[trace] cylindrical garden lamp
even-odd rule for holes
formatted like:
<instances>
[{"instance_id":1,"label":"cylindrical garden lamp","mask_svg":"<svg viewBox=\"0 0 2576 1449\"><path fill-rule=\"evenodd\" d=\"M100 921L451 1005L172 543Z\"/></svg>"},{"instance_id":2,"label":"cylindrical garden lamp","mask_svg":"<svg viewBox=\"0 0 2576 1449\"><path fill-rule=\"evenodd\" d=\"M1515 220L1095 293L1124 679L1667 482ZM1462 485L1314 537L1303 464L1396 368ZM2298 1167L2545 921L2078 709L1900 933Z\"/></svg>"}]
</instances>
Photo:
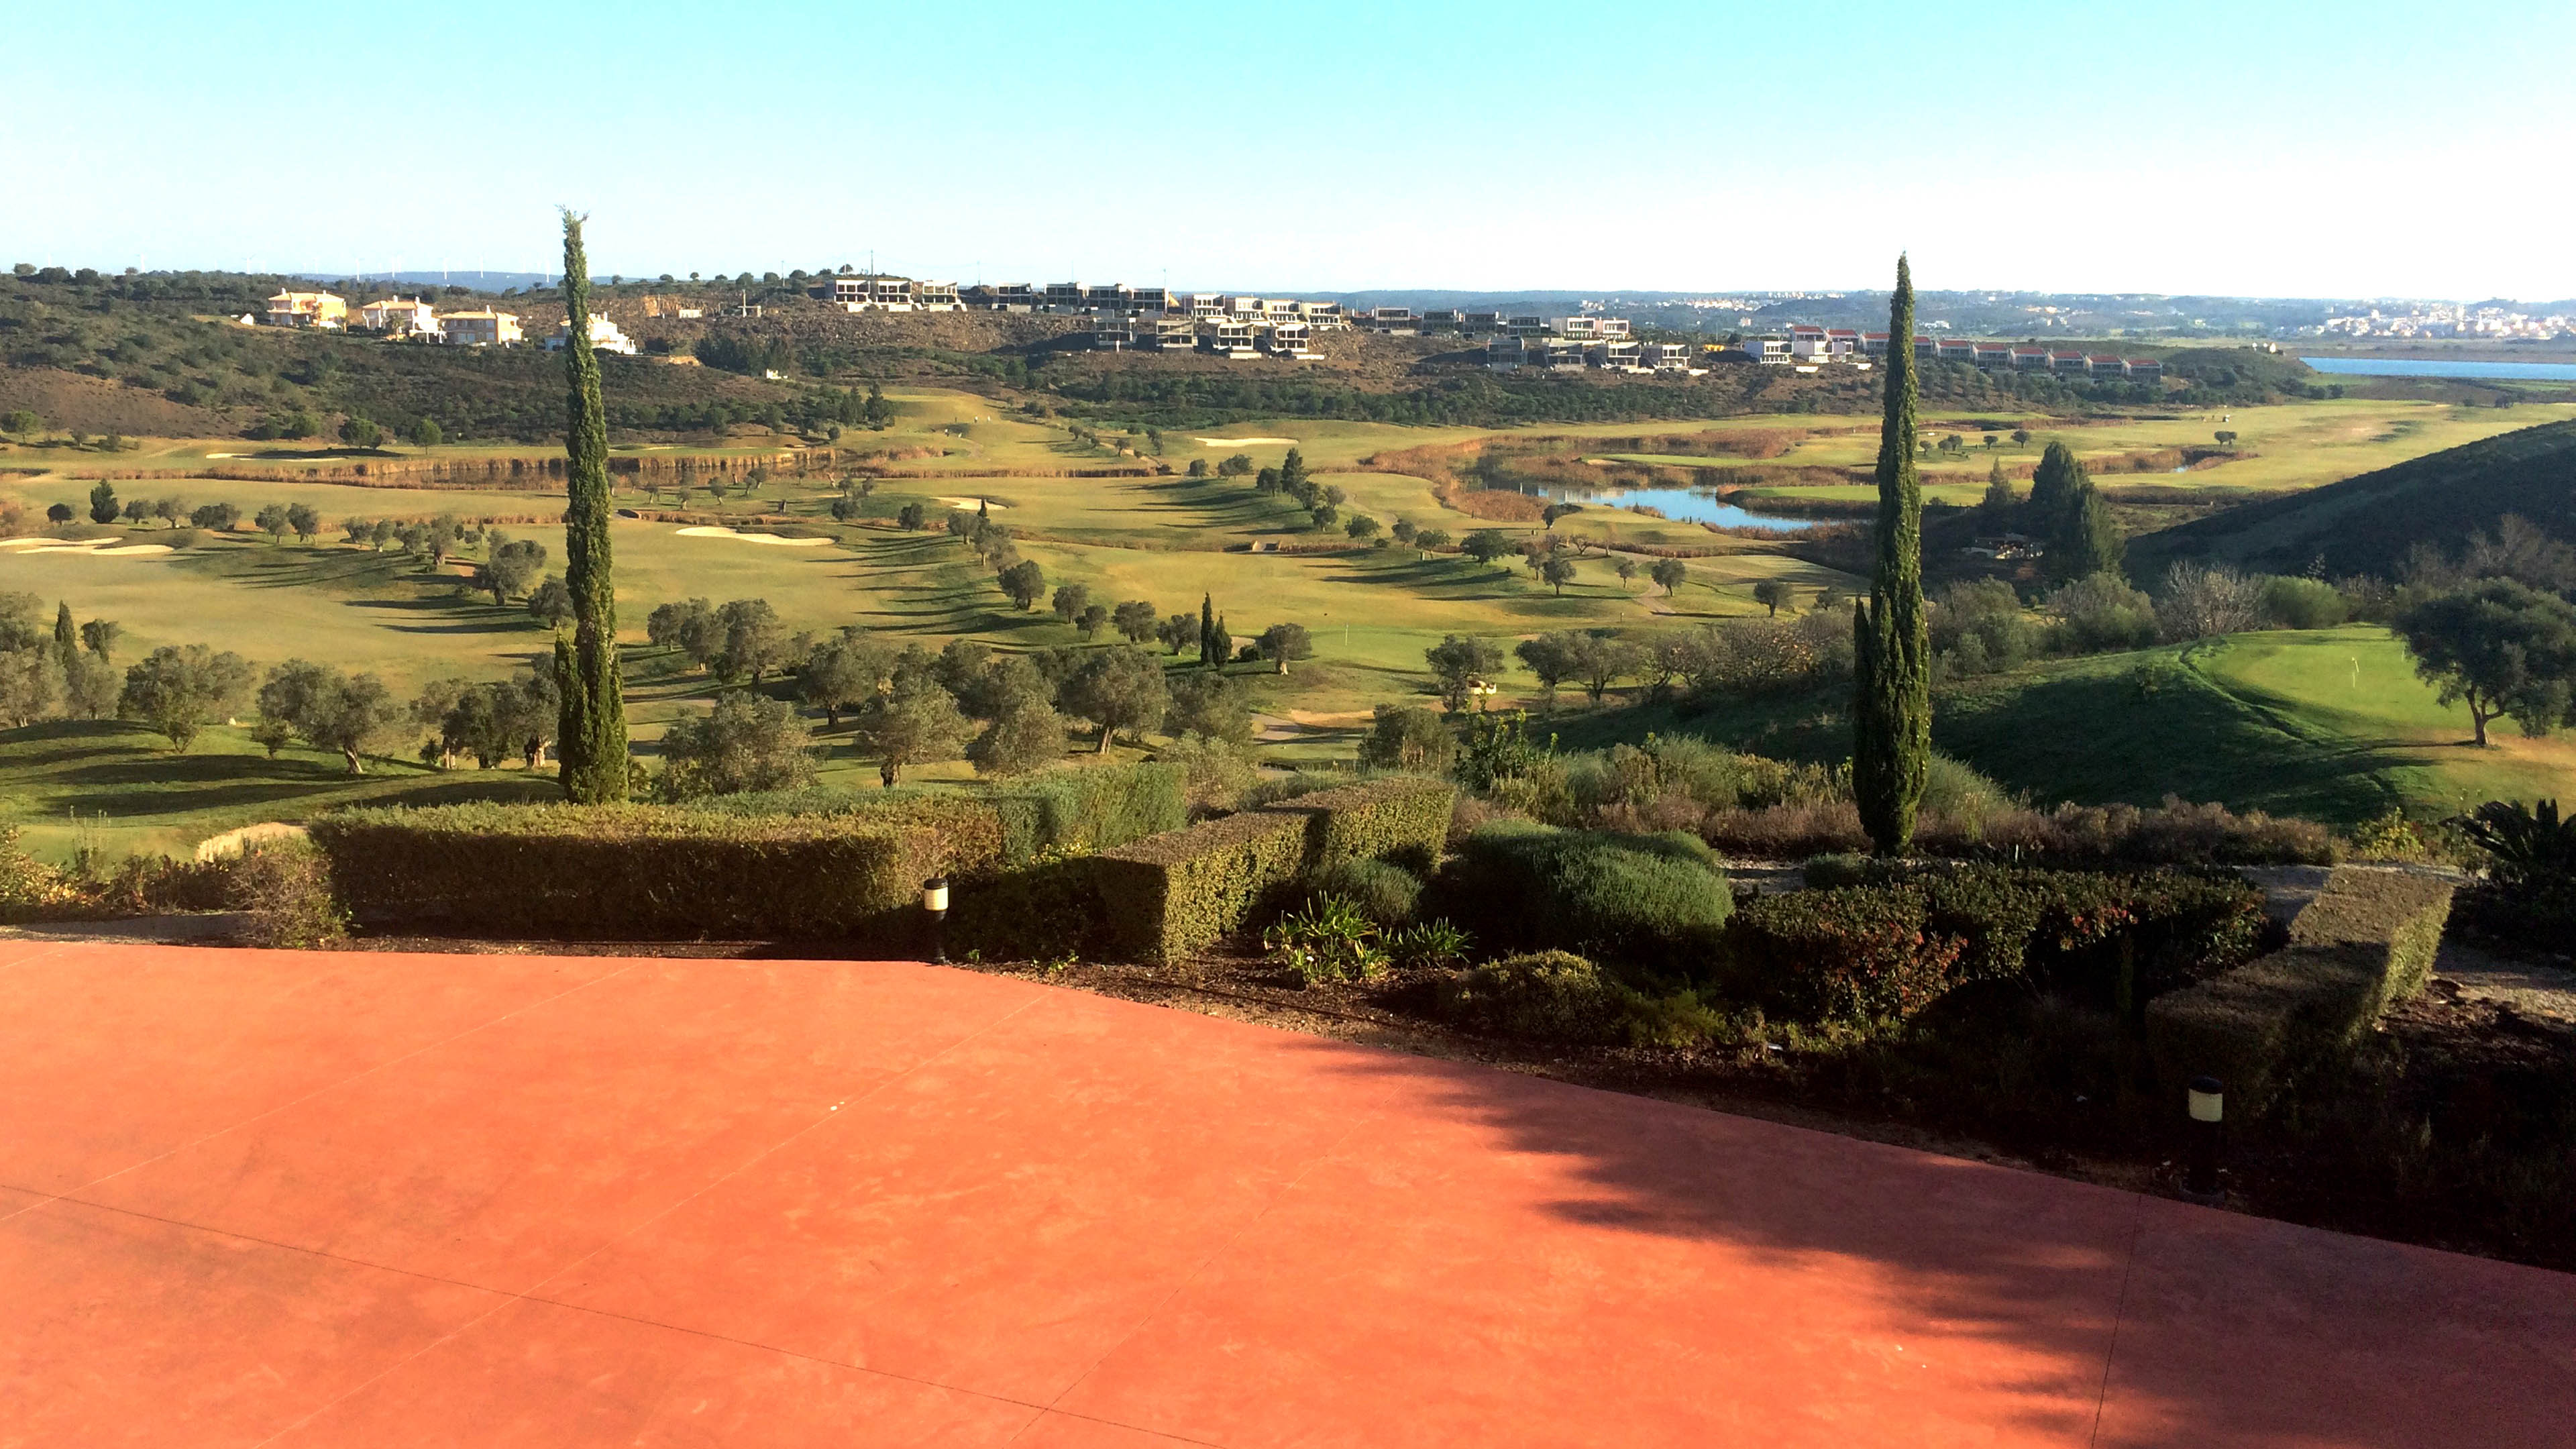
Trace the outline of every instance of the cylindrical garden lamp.
<instances>
[{"instance_id":1,"label":"cylindrical garden lamp","mask_svg":"<svg viewBox=\"0 0 2576 1449\"><path fill-rule=\"evenodd\" d=\"M944 874L923 881L921 901L928 924L930 947L927 959L935 965L948 962L944 952L944 927L949 908L949 883Z\"/></svg>"},{"instance_id":2,"label":"cylindrical garden lamp","mask_svg":"<svg viewBox=\"0 0 2576 1449\"><path fill-rule=\"evenodd\" d=\"M2192 1201L2214 1206L2224 1200L2219 1178L2224 1116L2223 1086L2219 1079L2204 1075L2193 1078L2188 1085L2187 1102L2190 1135L2187 1172L2184 1195Z\"/></svg>"}]
</instances>

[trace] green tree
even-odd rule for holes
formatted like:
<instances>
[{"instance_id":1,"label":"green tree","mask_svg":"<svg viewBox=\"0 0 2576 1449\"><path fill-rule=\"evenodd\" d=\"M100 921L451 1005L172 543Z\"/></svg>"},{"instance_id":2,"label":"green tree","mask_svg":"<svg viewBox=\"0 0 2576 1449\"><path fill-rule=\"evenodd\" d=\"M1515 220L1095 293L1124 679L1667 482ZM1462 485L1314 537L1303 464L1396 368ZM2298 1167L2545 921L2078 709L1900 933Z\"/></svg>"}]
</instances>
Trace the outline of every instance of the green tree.
<instances>
[{"instance_id":1,"label":"green tree","mask_svg":"<svg viewBox=\"0 0 2576 1449\"><path fill-rule=\"evenodd\" d=\"M1250 744L1253 734L1249 694L1241 681L1220 673L1193 670L1172 684L1165 726L1174 737L1190 734L1234 745Z\"/></svg>"},{"instance_id":2,"label":"green tree","mask_svg":"<svg viewBox=\"0 0 2576 1449\"><path fill-rule=\"evenodd\" d=\"M1128 600L1118 604L1110 617L1113 626L1132 643L1141 644L1155 637L1160 616L1154 604L1147 600Z\"/></svg>"},{"instance_id":3,"label":"green tree","mask_svg":"<svg viewBox=\"0 0 2576 1449\"><path fill-rule=\"evenodd\" d=\"M217 653L203 645L158 647L150 656L129 667L117 706L119 717L142 723L168 738L176 749L184 753L204 726L225 716L250 687L250 665L232 652Z\"/></svg>"},{"instance_id":4,"label":"green tree","mask_svg":"<svg viewBox=\"0 0 2576 1449\"><path fill-rule=\"evenodd\" d=\"M424 415L414 421L407 433L407 439L412 445L425 451L439 445L443 440L442 429L435 419Z\"/></svg>"},{"instance_id":5,"label":"green tree","mask_svg":"<svg viewBox=\"0 0 2576 1449\"><path fill-rule=\"evenodd\" d=\"M1200 619L1186 613L1174 613L1166 618L1156 629L1156 639L1168 647L1172 655L1177 656L1197 646L1201 638Z\"/></svg>"},{"instance_id":6,"label":"green tree","mask_svg":"<svg viewBox=\"0 0 2576 1449\"><path fill-rule=\"evenodd\" d=\"M1552 710L1555 692L1563 682L1576 673L1576 636L1562 631L1542 634L1516 645L1514 653L1539 681L1545 698Z\"/></svg>"},{"instance_id":7,"label":"green tree","mask_svg":"<svg viewBox=\"0 0 2576 1449\"><path fill-rule=\"evenodd\" d=\"M2030 441L2032 436L2027 429L2014 429L2010 435L2011 441L2018 447L2026 447Z\"/></svg>"},{"instance_id":8,"label":"green tree","mask_svg":"<svg viewBox=\"0 0 2576 1449\"><path fill-rule=\"evenodd\" d=\"M574 599L575 628L556 640L556 675L562 707L558 732L559 776L568 800L582 804L616 803L627 798L630 766L619 657L610 529L611 503L599 365L589 332L589 286L580 214L563 213L563 293L566 309L567 421L566 584Z\"/></svg>"},{"instance_id":9,"label":"green tree","mask_svg":"<svg viewBox=\"0 0 2576 1449\"><path fill-rule=\"evenodd\" d=\"M42 426L42 418L33 411L21 408L0 413L0 430L17 434L31 434Z\"/></svg>"},{"instance_id":10,"label":"green tree","mask_svg":"<svg viewBox=\"0 0 2576 1449\"><path fill-rule=\"evenodd\" d=\"M1564 585L1576 579L1577 569L1574 560L1562 552L1550 552L1540 563L1539 572L1543 581L1552 586L1556 594L1561 597Z\"/></svg>"},{"instance_id":11,"label":"green tree","mask_svg":"<svg viewBox=\"0 0 2576 1449\"><path fill-rule=\"evenodd\" d=\"M1417 529L1412 544L1427 556L1450 546L1453 539L1447 530L1436 528Z\"/></svg>"},{"instance_id":12,"label":"green tree","mask_svg":"<svg viewBox=\"0 0 2576 1449\"><path fill-rule=\"evenodd\" d=\"M510 597L527 592L543 573L547 550L536 540L508 540L496 532L490 535L486 561L477 571L476 586L491 592L495 606L505 605Z\"/></svg>"},{"instance_id":13,"label":"green tree","mask_svg":"<svg viewBox=\"0 0 2576 1449\"><path fill-rule=\"evenodd\" d=\"M2062 511L2048 543L2045 558L2051 578L2066 580L2090 577L2097 574L2121 574L2126 542L2106 500L2087 478L2078 478L2072 498Z\"/></svg>"},{"instance_id":14,"label":"green tree","mask_svg":"<svg viewBox=\"0 0 2576 1449\"><path fill-rule=\"evenodd\" d=\"M1380 531L1380 523L1375 519L1365 515L1354 515L1344 523L1345 535L1355 540L1363 540L1371 537Z\"/></svg>"},{"instance_id":15,"label":"green tree","mask_svg":"<svg viewBox=\"0 0 2576 1449\"><path fill-rule=\"evenodd\" d=\"M810 653L798 671L797 685L800 696L807 705L824 711L828 728L838 730L841 714L875 698L889 670L881 653L854 639L839 639L822 645Z\"/></svg>"},{"instance_id":16,"label":"green tree","mask_svg":"<svg viewBox=\"0 0 2576 1449\"><path fill-rule=\"evenodd\" d=\"M78 653L78 632L67 601L58 601L58 608L52 634L52 652L57 665L67 665Z\"/></svg>"},{"instance_id":17,"label":"green tree","mask_svg":"<svg viewBox=\"0 0 2576 1449\"><path fill-rule=\"evenodd\" d=\"M1314 652L1312 642L1305 627L1294 623L1279 623L1271 626L1256 639L1255 645L1262 658L1271 662L1279 675L1286 676L1292 661L1311 657Z\"/></svg>"},{"instance_id":18,"label":"green tree","mask_svg":"<svg viewBox=\"0 0 2576 1449\"><path fill-rule=\"evenodd\" d=\"M1752 592L1754 600L1769 610L1769 617L1775 618L1782 605L1794 606L1794 589L1785 579L1772 578L1762 580L1756 584Z\"/></svg>"},{"instance_id":19,"label":"green tree","mask_svg":"<svg viewBox=\"0 0 2576 1449\"><path fill-rule=\"evenodd\" d=\"M1214 667L1223 663L1226 656L1226 647L1216 642L1217 626L1212 604L1212 595L1204 594L1200 613L1198 633L1198 645L1201 666Z\"/></svg>"},{"instance_id":20,"label":"green tree","mask_svg":"<svg viewBox=\"0 0 2576 1449\"><path fill-rule=\"evenodd\" d=\"M967 747L967 757L980 774L1009 776L1043 768L1061 759L1065 749L1065 724L1032 669L1008 672L1016 682L998 688L990 723Z\"/></svg>"},{"instance_id":21,"label":"green tree","mask_svg":"<svg viewBox=\"0 0 2576 1449\"><path fill-rule=\"evenodd\" d=\"M189 516L191 526L204 530L218 532L230 531L239 523L240 511L236 505L227 502L201 505L192 510Z\"/></svg>"},{"instance_id":22,"label":"green tree","mask_svg":"<svg viewBox=\"0 0 2576 1449\"><path fill-rule=\"evenodd\" d=\"M1061 622L1072 623L1080 617L1089 602L1088 587L1080 583L1068 583L1055 588L1052 597L1052 610Z\"/></svg>"},{"instance_id":23,"label":"green tree","mask_svg":"<svg viewBox=\"0 0 2576 1449\"><path fill-rule=\"evenodd\" d=\"M1023 560L1000 571L996 581L1016 607L1022 610L1028 610L1045 591L1045 582L1042 569L1035 560Z\"/></svg>"},{"instance_id":24,"label":"green tree","mask_svg":"<svg viewBox=\"0 0 2576 1449\"><path fill-rule=\"evenodd\" d=\"M722 641L710 664L721 678L747 677L757 686L766 673L787 663L790 652L790 638L778 614L766 599L730 600L717 611L716 622Z\"/></svg>"},{"instance_id":25,"label":"green tree","mask_svg":"<svg viewBox=\"0 0 2576 1449\"><path fill-rule=\"evenodd\" d=\"M1300 496L1308 483L1309 475L1300 451L1292 445L1279 469L1279 486L1281 490L1295 496Z\"/></svg>"},{"instance_id":26,"label":"green tree","mask_svg":"<svg viewBox=\"0 0 2576 1449\"><path fill-rule=\"evenodd\" d=\"M1984 522L1990 527L2000 528L2010 519L2017 500L1998 460L1991 464L1986 490L1980 504Z\"/></svg>"},{"instance_id":27,"label":"green tree","mask_svg":"<svg viewBox=\"0 0 2576 1449\"><path fill-rule=\"evenodd\" d=\"M1515 548L1503 531L1492 529L1478 529L1468 533L1460 548L1463 553L1481 565L1488 565L1515 552Z\"/></svg>"},{"instance_id":28,"label":"green tree","mask_svg":"<svg viewBox=\"0 0 2576 1449\"><path fill-rule=\"evenodd\" d=\"M1446 772L1457 755L1457 737L1442 717L1427 709L1381 704L1374 707L1372 731L1360 742L1361 763L1381 769L1397 769L1441 773Z\"/></svg>"},{"instance_id":29,"label":"green tree","mask_svg":"<svg viewBox=\"0 0 2576 1449\"><path fill-rule=\"evenodd\" d=\"M571 592L560 575L548 575L530 592L527 607L529 614L550 629L561 629L576 618Z\"/></svg>"},{"instance_id":30,"label":"green tree","mask_svg":"<svg viewBox=\"0 0 2576 1449\"><path fill-rule=\"evenodd\" d=\"M907 531L919 531L927 525L927 509L922 503L916 501L903 504L897 513L897 522L899 527Z\"/></svg>"},{"instance_id":31,"label":"green tree","mask_svg":"<svg viewBox=\"0 0 2576 1449\"><path fill-rule=\"evenodd\" d=\"M96 619L82 624L80 633L83 646L103 663L112 663L112 655L121 634L121 626L116 620Z\"/></svg>"},{"instance_id":32,"label":"green tree","mask_svg":"<svg viewBox=\"0 0 2576 1449\"><path fill-rule=\"evenodd\" d=\"M89 492L89 515L95 524L105 525L114 523L119 516L120 506L116 493L111 484L101 479Z\"/></svg>"},{"instance_id":33,"label":"green tree","mask_svg":"<svg viewBox=\"0 0 2576 1449\"><path fill-rule=\"evenodd\" d=\"M2032 490L2028 502L2037 524L2033 531L2044 536L2053 533L2057 520L2073 500L2074 493L2085 472L2070 448L2060 440L2048 444L2034 473Z\"/></svg>"},{"instance_id":34,"label":"green tree","mask_svg":"<svg viewBox=\"0 0 2576 1449\"><path fill-rule=\"evenodd\" d=\"M1638 566L1633 558L1625 554L1618 554L1613 559L1613 571L1620 580L1624 590L1625 586L1632 581L1638 571Z\"/></svg>"},{"instance_id":35,"label":"green tree","mask_svg":"<svg viewBox=\"0 0 2576 1449\"><path fill-rule=\"evenodd\" d=\"M1649 569L1650 580L1663 588L1668 596L1677 590L1688 578L1688 568L1679 558L1660 558Z\"/></svg>"},{"instance_id":36,"label":"green tree","mask_svg":"<svg viewBox=\"0 0 2576 1449\"><path fill-rule=\"evenodd\" d=\"M255 516L254 521L256 527L271 537L273 545L282 542L283 537L292 527L289 507L282 503L272 503L262 507Z\"/></svg>"},{"instance_id":37,"label":"green tree","mask_svg":"<svg viewBox=\"0 0 2576 1449\"><path fill-rule=\"evenodd\" d=\"M1502 669L1503 657L1501 650L1490 642L1472 637L1448 635L1442 643L1425 650L1426 661L1438 682L1445 706L1452 711L1464 709L1473 686L1488 681Z\"/></svg>"},{"instance_id":38,"label":"green tree","mask_svg":"<svg viewBox=\"0 0 2576 1449\"><path fill-rule=\"evenodd\" d=\"M1092 602L1086 606L1074 622L1082 638L1086 640L1092 639L1110 622L1111 612L1107 606Z\"/></svg>"},{"instance_id":39,"label":"green tree","mask_svg":"<svg viewBox=\"0 0 2576 1449\"><path fill-rule=\"evenodd\" d=\"M869 701L859 713L857 728L863 750L879 758L881 783L890 788L899 782L901 770L912 765L956 758L974 731L949 691L926 673L896 671L892 690Z\"/></svg>"},{"instance_id":40,"label":"green tree","mask_svg":"<svg viewBox=\"0 0 2576 1449\"><path fill-rule=\"evenodd\" d=\"M371 450L379 448L385 440L384 430L379 424L361 415L353 415L346 419L338 431L341 440L353 448Z\"/></svg>"},{"instance_id":41,"label":"green tree","mask_svg":"<svg viewBox=\"0 0 2576 1449\"><path fill-rule=\"evenodd\" d=\"M1876 472L1880 498L1876 529L1878 557L1869 598L1855 611L1855 680L1853 790L1864 830L1880 856L1902 855L1911 845L1917 809L1927 783L1930 753L1930 650L1921 576L1921 496L1917 462L1918 404L1915 360L1911 348L1892 346L1887 357L1882 438ZM1901 257L1891 308L1891 338L1914 336L1914 300L1908 259Z\"/></svg>"},{"instance_id":42,"label":"green tree","mask_svg":"<svg viewBox=\"0 0 2576 1449\"><path fill-rule=\"evenodd\" d=\"M815 767L809 732L788 701L768 699L747 689L723 693L708 717L674 723L664 734L660 750L666 763L662 784L667 794L684 799L741 792L794 789L813 783Z\"/></svg>"},{"instance_id":43,"label":"green tree","mask_svg":"<svg viewBox=\"0 0 2576 1449\"><path fill-rule=\"evenodd\" d=\"M295 532L301 541L309 545L322 529L322 516L309 504L297 503L289 506L287 520L290 529Z\"/></svg>"},{"instance_id":44,"label":"green tree","mask_svg":"<svg viewBox=\"0 0 2576 1449\"><path fill-rule=\"evenodd\" d=\"M363 774L363 756L369 747L401 723L406 713L380 679L372 674L346 675L334 667L294 659L272 669L256 695L261 724L254 734L275 753L275 738L281 727L316 748L341 753L351 775Z\"/></svg>"},{"instance_id":45,"label":"green tree","mask_svg":"<svg viewBox=\"0 0 2576 1449\"><path fill-rule=\"evenodd\" d=\"M2416 660L2418 676L2437 687L2441 704L2465 703L2470 710L2475 745L2487 747L2489 721L2512 716L2526 735L2541 736L2570 719L2576 704L2576 605L2509 579L2485 579L2417 601L2401 611L2391 625Z\"/></svg>"},{"instance_id":46,"label":"green tree","mask_svg":"<svg viewBox=\"0 0 2576 1449\"><path fill-rule=\"evenodd\" d=\"M1098 751L1105 754L1118 730L1142 733L1162 721L1170 697L1161 665L1142 651L1125 645L1092 652L1064 685L1064 704L1073 714L1096 724L1102 729Z\"/></svg>"}]
</instances>

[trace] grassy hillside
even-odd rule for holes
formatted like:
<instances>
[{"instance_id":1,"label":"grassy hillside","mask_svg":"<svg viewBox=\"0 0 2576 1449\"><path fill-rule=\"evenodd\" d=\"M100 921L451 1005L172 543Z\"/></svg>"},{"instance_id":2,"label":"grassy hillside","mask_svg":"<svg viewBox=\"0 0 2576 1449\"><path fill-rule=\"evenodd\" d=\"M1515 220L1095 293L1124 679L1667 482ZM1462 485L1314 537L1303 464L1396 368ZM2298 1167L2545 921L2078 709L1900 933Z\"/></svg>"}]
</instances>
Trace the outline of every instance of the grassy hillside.
<instances>
[{"instance_id":1,"label":"grassy hillside","mask_svg":"<svg viewBox=\"0 0 2576 1449\"><path fill-rule=\"evenodd\" d=\"M2452 814L2490 798L2576 797L2576 741L2496 733L2488 750L2470 746L2465 712L2440 707L2396 640L2376 626L2252 634L2129 653L2054 661L1946 687L1935 696L1934 746L2036 800L2153 805L2168 795L2351 825L2399 807L2420 818ZM1831 695L1730 701L1696 714L1664 706L1568 713L1550 724L1567 748L1591 748L1648 733L1694 733L1789 758L1837 762L1850 753L1846 701Z\"/></svg>"},{"instance_id":2,"label":"grassy hillside","mask_svg":"<svg viewBox=\"0 0 2576 1449\"><path fill-rule=\"evenodd\" d=\"M2139 539L2131 549L2132 574L2151 578L2176 558L2220 560L2252 568L2296 573L2321 555L2330 573L2393 573L2411 547L2422 541L2455 551L2471 531L2491 529L2503 514L2521 514L2562 539L2576 540L2576 422L2561 419L2403 461L2289 498L2266 500Z\"/></svg>"}]
</instances>

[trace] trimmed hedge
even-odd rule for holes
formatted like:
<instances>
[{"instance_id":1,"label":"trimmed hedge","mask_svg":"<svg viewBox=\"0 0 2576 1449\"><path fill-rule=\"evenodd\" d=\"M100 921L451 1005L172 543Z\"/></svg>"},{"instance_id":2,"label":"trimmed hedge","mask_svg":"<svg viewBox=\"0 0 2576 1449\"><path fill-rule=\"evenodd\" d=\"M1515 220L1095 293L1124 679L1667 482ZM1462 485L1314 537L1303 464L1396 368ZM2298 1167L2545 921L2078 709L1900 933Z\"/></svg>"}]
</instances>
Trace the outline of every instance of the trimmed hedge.
<instances>
[{"instance_id":1,"label":"trimmed hedge","mask_svg":"<svg viewBox=\"0 0 2576 1449\"><path fill-rule=\"evenodd\" d=\"M1759 898L1738 910L1727 953L1733 988L1791 1012L1854 1022L1906 1019L1958 984L2025 980L2094 1009L2133 1015L2144 1002L2248 958L2266 930L2259 892L2232 875L2177 872L2091 873L1980 865L1913 867L1841 858L1810 861L1809 880L1843 884Z\"/></svg>"},{"instance_id":2,"label":"trimmed hedge","mask_svg":"<svg viewBox=\"0 0 2576 1449\"><path fill-rule=\"evenodd\" d=\"M311 840L328 861L335 895L358 921L371 926L420 926L538 937L740 937L904 939L921 879L943 866L939 833L925 825L852 815L759 817L659 806L509 806L481 804L423 809L381 808L335 812L311 823Z\"/></svg>"},{"instance_id":3,"label":"trimmed hedge","mask_svg":"<svg viewBox=\"0 0 2576 1449\"><path fill-rule=\"evenodd\" d=\"M1299 813L1311 816L1307 868L1318 873L1355 860L1392 860L1418 873L1429 873L1446 842L1457 791L1451 782L1414 777L1392 776L1306 794L1262 808L1270 811Z\"/></svg>"},{"instance_id":4,"label":"trimmed hedge","mask_svg":"<svg viewBox=\"0 0 2576 1449\"><path fill-rule=\"evenodd\" d=\"M1436 984L1434 1000L1439 1015L1460 1026L1504 1037L1608 1046L1628 1040L1634 993L1606 976L1587 959L1560 950L1511 956L1447 976Z\"/></svg>"},{"instance_id":5,"label":"trimmed hedge","mask_svg":"<svg viewBox=\"0 0 2576 1449\"><path fill-rule=\"evenodd\" d=\"M1111 949L1125 957L1157 962L1205 948L1246 925L1258 911L1272 905L1306 869L1311 816L1291 811L1264 809L1238 814L1112 849L1092 858L1091 871L1103 906Z\"/></svg>"},{"instance_id":6,"label":"trimmed hedge","mask_svg":"<svg viewBox=\"0 0 2576 1449\"><path fill-rule=\"evenodd\" d=\"M1184 827L1188 822L1187 772L1177 765L1141 762L1059 769L979 792L998 811L1003 833L1002 860L1010 865L1029 861L1048 851L1097 852Z\"/></svg>"},{"instance_id":7,"label":"trimmed hedge","mask_svg":"<svg viewBox=\"0 0 2576 1449\"><path fill-rule=\"evenodd\" d=\"M2445 880L2408 873L2342 866L2292 924L2288 948L2147 1004L2147 1042L2160 1079L2174 1092L2192 1077L2207 1073L2224 1082L2232 1110L2255 1112L2300 1074L2348 1053L2389 1005L2423 989L2449 913L2453 887Z\"/></svg>"},{"instance_id":8,"label":"trimmed hedge","mask_svg":"<svg viewBox=\"0 0 2576 1449\"><path fill-rule=\"evenodd\" d=\"M1093 862L1111 950L1132 958L1158 962L1203 949L1251 924L1257 916L1280 905L1297 879L1366 859L1428 860L1444 840L1456 789L1448 783L1407 777L1390 777L1312 793L1102 852Z\"/></svg>"}]
</instances>

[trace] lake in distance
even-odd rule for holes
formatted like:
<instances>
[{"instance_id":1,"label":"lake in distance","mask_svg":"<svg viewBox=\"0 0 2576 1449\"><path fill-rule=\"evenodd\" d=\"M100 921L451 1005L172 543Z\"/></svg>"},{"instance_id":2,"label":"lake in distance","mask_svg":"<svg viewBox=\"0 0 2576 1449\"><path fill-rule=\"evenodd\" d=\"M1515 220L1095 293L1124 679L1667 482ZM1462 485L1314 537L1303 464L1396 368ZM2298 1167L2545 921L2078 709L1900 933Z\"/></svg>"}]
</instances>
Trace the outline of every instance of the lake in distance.
<instances>
[{"instance_id":1,"label":"lake in distance","mask_svg":"<svg viewBox=\"0 0 2576 1449\"><path fill-rule=\"evenodd\" d=\"M2301 357L2301 361L2317 372L2337 375L2512 380L2576 381L2576 363L2518 362L2331 357Z\"/></svg>"}]
</instances>

